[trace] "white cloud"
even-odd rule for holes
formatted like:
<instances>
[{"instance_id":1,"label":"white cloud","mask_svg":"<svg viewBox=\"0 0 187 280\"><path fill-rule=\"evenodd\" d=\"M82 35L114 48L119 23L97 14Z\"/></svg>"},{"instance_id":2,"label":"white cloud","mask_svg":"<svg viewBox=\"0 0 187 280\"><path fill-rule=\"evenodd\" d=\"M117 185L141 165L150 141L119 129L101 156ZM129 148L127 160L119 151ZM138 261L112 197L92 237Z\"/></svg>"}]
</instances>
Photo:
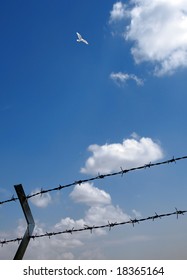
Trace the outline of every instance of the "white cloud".
<instances>
[{"instance_id":1,"label":"white cloud","mask_svg":"<svg viewBox=\"0 0 187 280\"><path fill-rule=\"evenodd\" d=\"M110 13L110 21L108 22L112 22L120 20L126 17L126 5L124 4L120 1L116 3L113 6L113 8L111 12Z\"/></svg>"},{"instance_id":2,"label":"white cloud","mask_svg":"<svg viewBox=\"0 0 187 280\"><path fill-rule=\"evenodd\" d=\"M140 136L135 132L134 131L131 135L131 137L137 140L141 139L140 138Z\"/></svg>"},{"instance_id":3,"label":"white cloud","mask_svg":"<svg viewBox=\"0 0 187 280\"><path fill-rule=\"evenodd\" d=\"M129 80L134 80L138 86L142 86L144 83L143 79L138 78L136 75L132 74L125 73L119 72L117 73L112 73L110 74L110 78L119 85L123 85L125 83Z\"/></svg>"},{"instance_id":4,"label":"white cloud","mask_svg":"<svg viewBox=\"0 0 187 280\"><path fill-rule=\"evenodd\" d=\"M58 223L54 227L56 231L58 231L66 229L72 229L83 228L87 226L95 226L104 225L108 224L108 222L112 223L117 222L121 222L126 221L130 219L130 216L123 212L123 210L118 206L114 206L111 201L111 203L107 205L100 205L100 202L98 202L98 205L94 205L90 207L86 210L85 215L82 219L75 220L71 218L67 217L63 219ZM84 243L85 242L85 238L90 238L90 231L82 231L84 232L76 233L76 239ZM101 236L106 234L106 229L94 229L92 233L95 237L97 236ZM64 238L68 239L72 239L71 234L67 234ZM77 241L77 244L75 243L76 246L82 244Z\"/></svg>"},{"instance_id":5,"label":"white cloud","mask_svg":"<svg viewBox=\"0 0 187 280\"><path fill-rule=\"evenodd\" d=\"M124 36L125 40L132 41L135 45L130 49L136 63L146 62L150 62L154 64L154 75L160 76L174 73L178 68L187 67L187 0L156 0L152 1L148 0L131 0L128 7L126 5L126 13L123 12L124 17L128 15L130 22L125 31ZM114 5L110 17L115 12ZM119 20L123 17L118 16L114 17Z\"/></svg>"},{"instance_id":6,"label":"white cloud","mask_svg":"<svg viewBox=\"0 0 187 280\"><path fill-rule=\"evenodd\" d=\"M93 154L87 160L85 166L81 170L82 173L94 174L103 173L107 173L115 171L120 171L120 167L125 168L129 168L148 163L151 161L160 160L163 156L163 152L159 144L155 142L150 138L143 137L138 140L134 139L126 139L121 143L105 144L100 146L96 144L88 146L88 150Z\"/></svg>"},{"instance_id":7,"label":"white cloud","mask_svg":"<svg viewBox=\"0 0 187 280\"><path fill-rule=\"evenodd\" d=\"M70 196L75 202L84 203L87 205L91 206L94 205L106 205L111 203L111 199L110 195L103 190L101 190L93 186L92 184L88 183L83 183L85 184L78 185L77 184L72 192L71 192Z\"/></svg>"},{"instance_id":8,"label":"white cloud","mask_svg":"<svg viewBox=\"0 0 187 280\"><path fill-rule=\"evenodd\" d=\"M51 202L52 201L51 197L49 193L44 193L44 194L31 197L30 200L34 205L40 208L44 208L48 206ZM31 194L31 195L37 193L41 191L38 189L34 190Z\"/></svg>"},{"instance_id":9,"label":"white cloud","mask_svg":"<svg viewBox=\"0 0 187 280\"><path fill-rule=\"evenodd\" d=\"M143 217L142 216L140 212L134 209L132 211L135 217L135 218L139 219Z\"/></svg>"},{"instance_id":10,"label":"white cloud","mask_svg":"<svg viewBox=\"0 0 187 280\"><path fill-rule=\"evenodd\" d=\"M129 216L122 211L119 206L114 206L112 203L111 198L109 194L103 190L99 189L92 184L88 183L83 183L85 184L77 185L75 186L74 190L70 193L70 197L76 202L82 203L87 205L90 206L86 212L85 215L84 219L79 221L79 223L82 223L83 228L85 224L89 226L107 224L109 220L109 222L118 222L125 221L129 219ZM96 229L98 230L94 230L96 234L97 235L101 235L106 234L106 231L102 229ZM72 228L74 223L71 219L72 223L69 225L71 229Z\"/></svg>"},{"instance_id":11,"label":"white cloud","mask_svg":"<svg viewBox=\"0 0 187 280\"><path fill-rule=\"evenodd\" d=\"M129 220L129 215L125 214L119 206L115 206L111 204L103 207L99 206L90 207L87 212L85 218L85 220L91 224L92 225L98 225L107 224L108 220L111 223L120 222Z\"/></svg>"}]
</instances>

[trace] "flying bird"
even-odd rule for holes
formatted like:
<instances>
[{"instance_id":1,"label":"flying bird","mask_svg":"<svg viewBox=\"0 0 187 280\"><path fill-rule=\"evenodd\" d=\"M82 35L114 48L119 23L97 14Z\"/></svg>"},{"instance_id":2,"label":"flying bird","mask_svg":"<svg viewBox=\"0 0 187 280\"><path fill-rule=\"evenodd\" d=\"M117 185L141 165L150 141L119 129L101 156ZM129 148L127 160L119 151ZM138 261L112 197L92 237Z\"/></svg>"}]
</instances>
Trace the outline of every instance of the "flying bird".
<instances>
[{"instance_id":1,"label":"flying bird","mask_svg":"<svg viewBox=\"0 0 187 280\"><path fill-rule=\"evenodd\" d=\"M82 42L86 44L88 44L88 42L84 39L82 37L77 31L76 33L78 37L77 42Z\"/></svg>"}]
</instances>

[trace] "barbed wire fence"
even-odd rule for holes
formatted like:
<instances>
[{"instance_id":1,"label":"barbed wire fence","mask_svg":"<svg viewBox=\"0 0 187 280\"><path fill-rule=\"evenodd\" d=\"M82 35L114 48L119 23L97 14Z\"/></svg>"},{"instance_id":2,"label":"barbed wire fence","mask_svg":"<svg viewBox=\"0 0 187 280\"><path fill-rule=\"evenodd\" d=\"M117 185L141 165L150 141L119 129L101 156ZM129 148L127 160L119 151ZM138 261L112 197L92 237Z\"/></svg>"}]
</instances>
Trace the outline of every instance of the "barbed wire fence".
<instances>
[{"instance_id":1,"label":"barbed wire fence","mask_svg":"<svg viewBox=\"0 0 187 280\"><path fill-rule=\"evenodd\" d=\"M77 185L81 185L81 184L97 180L102 179L109 177L126 174L130 172L144 169L172 163L176 163L178 161L182 160L187 159L187 156L184 156L180 157L173 157L172 159L155 163L150 163L142 165L137 167L133 167L128 169L123 169L121 166L120 171L104 174L98 174L97 176L86 179L79 180L75 180L75 181L68 184L62 185L59 184L59 186L54 188L44 189L43 188L39 191L32 194L27 195L26 198L29 199L36 196L41 195L46 193L55 191L59 191L65 188L71 187ZM14 195L12 195L11 198L3 201L0 201L0 205L7 203L14 202L18 201L18 197L14 197Z\"/></svg>"},{"instance_id":2,"label":"barbed wire fence","mask_svg":"<svg viewBox=\"0 0 187 280\"><path fill-rule=\"evenodd\" d=\"M106 224L100 225L84 225L84 227L78 228L74 228L66 229L62 231L54 232L48 232L41 234L29 235L29 239L35 240L37 238L49 237L64 234L72 234L77 232L90 231L91 234L94 230L108 228L110 231L113 227L120 226L130 224L134 227L136 223L137 224L147 221L154 221L158 219L164 218L175 215L178 219L179 216L187 213L187 210L178 210L176 207L174 212L158 214L157 215L156 211L154 215L143 218L137 219L131 219L121 222L112 222L108 221ZM31 198L40 195L50 192L62 190L62 189L78 185L84 184L84 183L109 177L119 175L123 176L123 175L133 171L150 168L167 164L174 163L181 160L187 159L187 156L183 156L181 157L173 157L172 159L155 163L144 164L140 166L127 169L120 168L120 171L104 174L98 174L97 176L86 179L81 180L77 180L71 183L63 185L59 185L58 187L47 189L41 189L40 191L25 196L26 201ZM0 240L0 245L3 246L10 243L17 242L19 243L22 242L24 237L16 237L16 238ZM11 198L0 202L0 206L1 205L12 202L16 202L20 198L12 196Z\"/></svg>"},{"instance_id":3,"label":"barbed wire fence","mask_svg":"<svg viewBox=\"0 0 187 280\"><path fill-rule=\"evenodd\" d=\"M64 234L72 234L77 232L90 231L91 234L94 231L92 230L107 228L110 230L114 227L119 226L130 224L134 225L133 226L138 223L146 221L155 221L156 219L160 219L164 217L168 217L171 216L176 215L176 216L178 220L179 215L185 215L183 214L187 213L187 210L179 210L176 208L175 207L176 211L168 213L161 214L157 214L155 211L155 215L144 218L136 219L130 219L126 221L120 222L112 222L108 221L108 223L103 225L94 225L92 226L88 225L84 225L84 227L80 228L76 228L66 229L62 231L54 232L47 232L43 234L38 234L32 235L29 237L33 239L33 240L37 238L48 237ZM20 237L18 237L16 238L7 240L5 239L0 241L1 246L8 243L17 242L19 243L24 238Z\"/></svg>"}]
</instances>

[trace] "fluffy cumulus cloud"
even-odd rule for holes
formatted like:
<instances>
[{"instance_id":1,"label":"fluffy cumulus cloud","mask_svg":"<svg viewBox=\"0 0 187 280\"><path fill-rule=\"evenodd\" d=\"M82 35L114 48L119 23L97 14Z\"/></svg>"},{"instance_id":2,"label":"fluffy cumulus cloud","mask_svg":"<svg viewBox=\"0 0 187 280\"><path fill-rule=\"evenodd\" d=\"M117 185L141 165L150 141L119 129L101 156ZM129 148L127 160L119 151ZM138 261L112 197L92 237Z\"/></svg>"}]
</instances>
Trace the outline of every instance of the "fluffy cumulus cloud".
<instances>
[{"instance_id":1,"label":"fluffy cumulus cloud","mask_svg":"<svg viewBox=\"0 0 187 280\"><path fill-rule=\"evenodd\" d=\"M75 202L84 203L90 206L95 205L106 205L111 203L111 199L110 195L103 190L101 190L93 186L93 184L87 183L83 183L85 184L78 185L77 184L72 192L71 192L70 196Z\"/></svg>"},{"instance_id":2,"label":"fluffy cumulus cloud","mask_svg":"<svg viewBox=\"0 0 187 280\"><path fill-rule=\"evenodd\" d=\"M90 207L87 212L85 218L85 220L91 224L92 225L94 225L99 224L97 225L107 224L109 220L110 223L121 222L129 220L130 216L123 212L122 210L119 206L115 206L112 204L109 205L104 206L97 205L99 206ZM102 230L98 231L103 233L103 230L101 231Z\"/></svg>"},{"instance_id":3,"label":"fluffy cumulus cloud","mask_svg":"<svg viewBox=\"0 0 187 280\"><path fill-rule=\"evenodd\" d=\"M70 197L77 203L81 203L85 204L89 207L85 213L85 216L83 220L81 220L82 224L93 225L98 225L107 224L108 221L113 222L117 222L125 221L130 218L127 214L122 211L119 206L116 206L112 204L111 196L105 191L101 189L99 189L92 184L90 183L86 183L79 185L75 186L74 190L71 192ZM106 233L106 230L102 230L98 229L100 230L96 230L97 235L102 235Z\"/></svg>"},{"instance_id":4,"label":"fluffy cumulus cloud","mask_svg":"<svg viewBox=\"0 0 187 280\"><path fill-rule=\"evenodd\" d=\"M142 79L138 77L134 74L131 74L119 72L117 73L112 73L110 74L110 78L119 85L119 86L124 84L125 83L129 80L131 80L135 81L138 86L142 86L144 83L143 79Z\"/></svg>"},{"instance_id":5,"label":"fluffy cumulus cloud","mask_svg":"<svg viewBox=\"0 0 187 280\"><path fill-rule=\"evenodd\" d=\"M154 75L160 76L173 73L180 68L187 67L187 0L156 0L152 1L146 0L130 0L128 6L118 2L112 6L113 8L110 14L110 22L115 19L115 20L128 19L130 23L125 26L124 39L134 42L131 50L132 54L136 63L146 62L150 62L154 64Z\"/></svg>"},{"instance_id":6,"label":"fluffy cumulus cloud","mask_svg":"<svg viewBox=\"0 0 187 280\"><path fill-rule=\"evenodd\" d=\"M123 211L118 205L116 206L111 203L112 204L104 205L95 205L90 207L86 210L85 215L83 218L76 220L73 219L68 217L62 219L57 223L53 229L53 232L55 227L56 232L57 231L62 231L67 229L67 230L84 228L88 227L97 226L108 225L108 223L122 222L126 221L130 219L129 215L123 212ZM81 245L85 244L86 239L90 239L90 231L86 230L86 231L77 232L74 236L74 243L73 247L81 246ZM95 238L98 237L108 234L106 233L108 232L106 228L99 228L97 229L93 229L92 234ZM58 238L65 238L66 241L72 238L71 234L68 233Z\"/></svg>"},{"instance_id":7,"label":"fluffy cumulus cloud","mask_svg":"<svg viewBox=\"0 0 187 280\"><path fill-rule=\"evenodd\" d=\"M125 168L129 168L134 167L148 163L151 161L155 161L160 159L163 157L163 153L162 149L159 144L155 142L150 138L143 137L139 139L125 139L122 143L118 143L99 145L95 144L88 147L88 149L92 154L87 160L84 167L81 170L82 173L94 174L103 173L107 173L120 170L120 167Z\"/></svg>"}]
</instances>

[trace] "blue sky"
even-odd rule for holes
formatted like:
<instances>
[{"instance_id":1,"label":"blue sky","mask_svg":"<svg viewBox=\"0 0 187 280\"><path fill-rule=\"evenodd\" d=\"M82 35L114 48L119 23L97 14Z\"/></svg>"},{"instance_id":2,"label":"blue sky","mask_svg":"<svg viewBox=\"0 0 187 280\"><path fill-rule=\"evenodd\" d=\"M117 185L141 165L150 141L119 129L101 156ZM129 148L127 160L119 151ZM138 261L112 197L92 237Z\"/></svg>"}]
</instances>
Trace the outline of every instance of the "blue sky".
<instances>
[{"instance_id":1,"label":"blue sky","mask_svg":"<svg viewBox=\"0 0 187 280\"><path fill-rule=\"evenodd\" d=\"M177 1L159 0L111 1L87 0L71 1L7 1L0 4L0 23L1 27L0 62L1 79L0 86L0 168L0 202L16 194L13 185L22 184L27 195L38 190L52 188L103 173L119 171L121 167L127 168L186 155L187 132L185 126L186 113L187 63L187 4L185 0ZM122 177L117 176L51 193L29 200L36 224L35 233L42 233L82 227L86 224L93 225L101 225L109 222L119 222L133 218L147 217L159 213L174 212L176 207L186 211L185 160L176 163L129 173ZM114 228L110 231L100 230L91 233L84 233L40 239L30 242L25 259L187 259L187 254L184 245L186 241L186 218L183 216L178 219L171 217L153 222L147 222L134 226L122 226ZM19 202L3 204L0 208L0 240L8 239L24 235L25 223ZM0 248L0 259L12 259L17 249L17 244L10 244ZM89 44L77 43L76 32L80 33Z\"/></svg>"}]
</instances>

